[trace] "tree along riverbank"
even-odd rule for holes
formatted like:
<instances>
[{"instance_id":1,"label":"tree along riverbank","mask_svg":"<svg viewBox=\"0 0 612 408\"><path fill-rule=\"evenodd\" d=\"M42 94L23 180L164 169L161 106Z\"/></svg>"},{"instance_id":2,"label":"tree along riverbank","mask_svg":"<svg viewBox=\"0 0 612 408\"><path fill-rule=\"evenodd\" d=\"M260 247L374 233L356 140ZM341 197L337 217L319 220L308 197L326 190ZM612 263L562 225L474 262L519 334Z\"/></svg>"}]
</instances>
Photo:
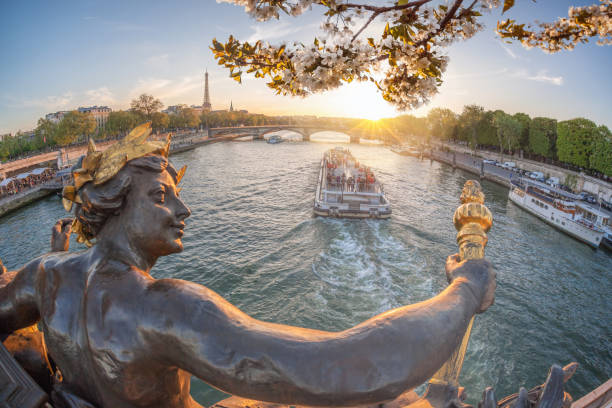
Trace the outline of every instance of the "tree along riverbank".
<instances>
[{"instance_id":1,"label":"tree along riverbank","mask_svg":"<svg viewBox=\"0 0 612 408\"><path fill-rule=\"evenodd\" d=\"M19 194L0 199L0 218L12 211L18 209L60 190L61 187L55 188L49 188L49 185L40 185L26 190ZM202 145L231 140L236 136L234 135L226 135L214 138L210 138L202 133L194 133L178 138L172 139L170 155L194 149ZM111 143L98 150L103 150L113 144ZM80 157L75 155L72 160L75 161ZM43 158L41 164L45 159Z\"/></svg>"}]
</instances>

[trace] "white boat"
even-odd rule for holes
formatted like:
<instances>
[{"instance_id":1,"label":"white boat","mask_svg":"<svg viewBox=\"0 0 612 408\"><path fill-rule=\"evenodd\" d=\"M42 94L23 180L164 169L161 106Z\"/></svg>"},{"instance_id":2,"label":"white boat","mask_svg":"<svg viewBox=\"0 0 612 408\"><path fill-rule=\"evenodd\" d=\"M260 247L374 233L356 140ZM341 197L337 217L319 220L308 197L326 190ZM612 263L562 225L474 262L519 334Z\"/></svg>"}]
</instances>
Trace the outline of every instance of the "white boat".
<instances>
[{"instance_id":1,"label":"white boat","mask_svg":"<svg viewBox=\"0 0 612 408\"><path fill-rule=\"evenodd\" d=\"M277 144L283 142L283 140L281 136L277 135L272 135L265 141L270 144Z\"/></svg>"},{"instance_id":2,"label":"white boat","mask_svg":"<svg viewBox=\"0 0 612 408\"><path fill-rule=\"evenodd\" d=\"M376 178L369 168L360 164L351 154L349 150L341 147L326 151L321 162L314 204L314 213L319 216L353 218L390 218L392 210L384 193L382 184Z\"/></svg>"},{"instance_id":3,"label":"white boat","mask_svg":"<svg viewBox=\"0 0 612 408\"><path fill-rule=\"evenodd\" d=\"M410 156L419 158L422 157L423 153L422 153L421 149L408 145L396 145L391 148L391 149L394 153L405 156Z\"/></svg>"},{"instance_id":4,"label":"white boat","mask_svg":"<svg viewBox=\"0 0 612 408\"><path fill-rule=\"evenodd\" d=\"M559 189L553 188L543 183L526 179L512 179L512 187L509 193L509 200L551 225L573 237L596 248L600 245L605 234L604 230L583 216L577 209L576 196Z\"/></svg>"},{"instance_id":5,"label":"white boat","mask_svg":"<svg viewBox=\"0 0 612 408\"><path fill-rule=\"evenodd\" d=\"M576 206L577 214L585 220L593 224L604 231L604 236L600 245L603 248L612 251L612 214L601 207L597 208L596 206L583 202L577 202Z\"/></svg>"}]
</instances>

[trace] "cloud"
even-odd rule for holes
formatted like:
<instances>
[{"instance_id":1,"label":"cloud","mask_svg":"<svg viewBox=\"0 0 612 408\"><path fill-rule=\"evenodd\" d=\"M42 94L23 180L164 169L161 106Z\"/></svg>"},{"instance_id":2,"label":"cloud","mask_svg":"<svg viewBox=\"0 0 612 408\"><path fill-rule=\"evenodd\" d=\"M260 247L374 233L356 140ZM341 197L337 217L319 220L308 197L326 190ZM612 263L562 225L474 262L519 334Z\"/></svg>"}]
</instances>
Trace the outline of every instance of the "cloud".
<instances>
[{"instance_id":1,"label":"cloud","mask_svg":"<svg viewBox=\"0 0 612 408\"><path fill-rule=\"evenodd\" d=\"M260 23L261 24L250 26L254 31L247 40L249 42L254 42L259 40L266 41L282 38L283 39L292 34L305 30L313 31L311 30L319 25L317 24L294 24L284 21L282 22Z\"/></svg>"},{"instance_id":2,"label":"cloud","mask_svg":"<svg viewBox=\"0 0 612 408\"><path fill-rule=\"evenodd\" d=\"M11 95L6 94L2 97L6 102L5 106L12 108L43 108L49 110L66 108L74 100L74 96L73 92L69 91L59 95L49 96L37 98L17 98Z\"/></svg>"},{"instance_id":3,"label":"cloud","mask_svg":"<svg viewBox=\"0 0 612 408\"><path fill-rule=\"evenodd\" d=\"M499 42L498 42L502 48L506 53L509 56L513 59L519 59L519 56L513 52L510 48L504 45L503 43Z\"/></svg>"},{"instance_id":4,"label":"cloud","mask_svg":"<svg viewBox=\"0 0 612 408\"><path fill-rule=\"evenodd\" d=\"M105 86L99 88L86 91L85 94L90 102L91 104L98 105L106 105L114 103L115 99L112 92Z\"/></svg>"},{"instance_id":5,"label":"cloud","mask_svg":"<svg viewBox=\"0 0 612 408\"><path fill-rule=\"evenodd\" d=\"M558 76L554 77L546 75L546 71L542 71L535 76L533 76L527 77L527 79L540 82L546 82L554 85L561 86L563 83L563 78L562 76Z\"/></svg>"},{"instance_id":6,"label":"cloud","mask_svg":"<svg viewBox=\"0 0 612 408\"><path fill-rule=\"evenodd\" d=\"M151 94L163 102L167 99L173 100L178 98L185 97L194 90L199 88L203 88L203 82L204 80L202 75L193 75L191 76L187 76L177 79L153 78L145 78L138 80L136 86L130 90L129 97L132 99L143 93Z\"/></svg>"},{"instance_id":7,"label":"cloud","mask_svg":"<svg viewBox=\"0 0 612 408\"><path fill-rule=\"evenodd\" d=\"M502 69L487 71L475 72L463 74L451 74L445 75L445 79L449 80L458 79L480 78L483 77L498 76L504 74L508 72L508 68L500 68Z\"/></svg>"},{"instance_id":8,"label":"cloud","mask_svg":"<svg viewBox=\"0 0 612 408\"><path fill-rule=\"evenodd\" d=\"M549 76L546 70L541 70L535 75L530 74L527 70L523 69L519 70L515 71L511 74L512 77L524 79L533 81L542 82L554 85L559 86L563 85L563 76Z\"/></svg>"},{"instance_id":9,"label":"cloud","mask_svg":"<svg viewBox=\"0 0 612 408\"><path fill-rule=\"evenodd\" d=\"M164 64L168 62L169 56L169 54L166 53L162 54L149 56L146 61L149 64Z\"/></svg>"}]
</instances>

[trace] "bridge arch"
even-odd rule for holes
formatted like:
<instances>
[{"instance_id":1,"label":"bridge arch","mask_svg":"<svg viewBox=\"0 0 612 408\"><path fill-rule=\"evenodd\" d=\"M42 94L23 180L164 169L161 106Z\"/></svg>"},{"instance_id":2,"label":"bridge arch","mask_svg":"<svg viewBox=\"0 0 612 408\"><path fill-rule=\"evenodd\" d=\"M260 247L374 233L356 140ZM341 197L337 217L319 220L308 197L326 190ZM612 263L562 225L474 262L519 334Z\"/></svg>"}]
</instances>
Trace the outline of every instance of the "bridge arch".
<instances>
[{"instance_id":1,"label":"bridge arch","mask_svg":"<svg viewBox=\"0 0 612 408\"><path fill-rule=\"evenodd\" d=\"M271 128L263 130L262 130L260 134L262 139L266 135L270 133L278 132L283 131L292 132L297 134L301 136L303 140L309 140L309 136L303 129L299 128L288 128L282 127L284 128Z\"/></svg>"},{"instance_id":2,"label":"bridge arch","mask_svg":"<svg viewBox=\"0 0 612 408\"><path fill-rule=\"evenodd\" d=\"M310 136L322 132L333 132L348 136L347 143L359 143L359 132L353 132L345 126L334 126L336 125L324 126L296 125L260 125L258 126L244 126L220 128L209 128L208 133L209 137L229 136L234 135L235 137L248 136L252 136L256 139L263 139L263 136L269 133L276 132L284 130L294 132L302 136L303 140L310 141ZM341 142L337 140L335 142Z\"/></svg>"},{"instance_id":3,"label":"bridge arch","mask_svg":"<svg viewBox=\"0 0 612 408\"><path fill-rule=\"evenodd\" d=\"M316 141L338 143L359 143L359 136L351 133L339 130L316 129L310 133L310 138L312 141Z\"/></svg>"}]
</instances>

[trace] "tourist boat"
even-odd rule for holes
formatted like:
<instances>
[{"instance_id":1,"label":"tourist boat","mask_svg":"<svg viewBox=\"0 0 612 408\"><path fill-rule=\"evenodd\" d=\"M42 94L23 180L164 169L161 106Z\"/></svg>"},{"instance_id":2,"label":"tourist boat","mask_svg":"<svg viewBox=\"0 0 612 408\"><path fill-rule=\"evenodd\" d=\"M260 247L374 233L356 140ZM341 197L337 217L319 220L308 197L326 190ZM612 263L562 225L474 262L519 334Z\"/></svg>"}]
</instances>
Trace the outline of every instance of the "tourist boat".
<instances>
[{"instance_id":1,"label":"tourist boat","mask_svg":"<svg viewBox=\"0 0 612 408\"><path fill-rule=\"evenodd\" d=\"M277 135L272 135L265 141L270 144L277 144L283 142L283 140L281 136Z\"/></svg>"},{"instance_id":2,"label":"tourist boat","mask_svg":"<svg viewBox=\"0 0 612 408\"><path fill-rule=\"evenodd\" d=\"M388 218L392 215L390 205L384 193L382 184L376 178L369 168L359 163L351 154L349 150L341 147L337 147L325 153L321 162L314 204L314 213L319 216L353 218Z\"/></svg>"},{"instance_id":3,"label":"tourist boat","mask_svg":"<svg viewBox=\"0 0 612 408\"><path fill-rule=\"evenodd\" d=\"M578 196L533 180L521 178L514 178L511 180L512 186L509 193L510 201L567 234L595 248L599 247L606 232L586 217L580 206L576 201Z\"/></svg>"}]
</instances>

